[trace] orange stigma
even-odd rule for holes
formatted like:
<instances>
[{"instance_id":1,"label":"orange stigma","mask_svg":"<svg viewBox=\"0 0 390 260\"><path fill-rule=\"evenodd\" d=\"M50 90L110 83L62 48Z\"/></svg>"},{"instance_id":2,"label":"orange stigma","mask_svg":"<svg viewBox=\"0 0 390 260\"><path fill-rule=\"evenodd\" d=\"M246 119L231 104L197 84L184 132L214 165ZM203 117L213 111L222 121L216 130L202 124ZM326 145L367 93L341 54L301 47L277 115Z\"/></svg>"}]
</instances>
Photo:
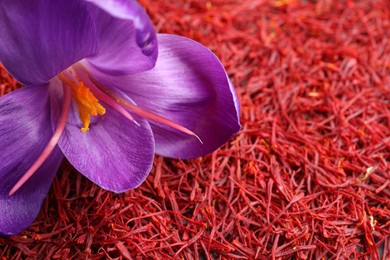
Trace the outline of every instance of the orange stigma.
<instances>
[{"instance_id":1,"label":"orange stigma","mask_svg":"<svg viewBox=\"0 0 390 260\"><path fill-rule=\"evenodd\" d=\"M106 110L99 102L99 101L95 96L90 90L83 82L76 79L71 73L67 72L62 72L64 73L59 74L59 78L68 86L72 89L72 98L76 103L78 107L79 116L81 121L83 125L80 132L85 132L89 130L89 126L91 121L91 116L95 116L99 115L101 116L105 114Z\"/></svg>"}]
</instances>

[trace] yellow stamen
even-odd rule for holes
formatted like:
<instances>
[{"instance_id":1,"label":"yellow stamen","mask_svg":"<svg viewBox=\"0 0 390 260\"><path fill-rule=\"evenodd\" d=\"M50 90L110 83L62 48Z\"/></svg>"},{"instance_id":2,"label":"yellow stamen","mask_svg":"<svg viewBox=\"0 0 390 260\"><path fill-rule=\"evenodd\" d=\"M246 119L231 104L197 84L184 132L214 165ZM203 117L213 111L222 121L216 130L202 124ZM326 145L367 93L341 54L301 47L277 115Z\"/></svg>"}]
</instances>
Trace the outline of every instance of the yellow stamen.
<instances>
[{"instance_id":1,"label":"yellow stamen","mask_svg":"<svg viewBox=\"0 0 390 260\"><path fill-rule=\"evenodd\" d=\"M101 115L101 116L105 114L106 110L99 102L99 101L90 90L84 83L80 81L76 81L62 73L58 76L63 82L71 88L72 92L72 97L76 103L78 107L79 111L79 116L83 126L81 129L81 132L85 132L89 130L89 126L91 121L91 115L94 116Z\"/></svg>"}]
</instances>

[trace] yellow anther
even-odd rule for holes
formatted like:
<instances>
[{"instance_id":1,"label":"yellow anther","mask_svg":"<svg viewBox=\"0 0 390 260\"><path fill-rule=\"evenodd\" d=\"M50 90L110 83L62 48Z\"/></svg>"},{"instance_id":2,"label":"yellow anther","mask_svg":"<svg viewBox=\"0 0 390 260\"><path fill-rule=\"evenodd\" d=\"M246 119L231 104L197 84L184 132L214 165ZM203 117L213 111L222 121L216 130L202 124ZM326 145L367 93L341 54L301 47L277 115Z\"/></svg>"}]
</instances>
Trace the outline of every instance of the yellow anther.
<instances>
[{"instance_id":1,"label":"yellow anther","mask_svg":"<svg viewBox=\"0 0 390 260\"><path fill-rule=\"evenodd\" d=\"M99 103L99 101L90 90L83 82L79 81L75 81L75 79L70 78L61 73L59 77L63 82L71 88L72 92L72 97L76 103L78 107L79 111L79 116L83 126L81 129L82 132L85 132L89 130L89 126L91 121L91 116L104 115L106 111L104 107Z\"/></svg>"}]
</instances>

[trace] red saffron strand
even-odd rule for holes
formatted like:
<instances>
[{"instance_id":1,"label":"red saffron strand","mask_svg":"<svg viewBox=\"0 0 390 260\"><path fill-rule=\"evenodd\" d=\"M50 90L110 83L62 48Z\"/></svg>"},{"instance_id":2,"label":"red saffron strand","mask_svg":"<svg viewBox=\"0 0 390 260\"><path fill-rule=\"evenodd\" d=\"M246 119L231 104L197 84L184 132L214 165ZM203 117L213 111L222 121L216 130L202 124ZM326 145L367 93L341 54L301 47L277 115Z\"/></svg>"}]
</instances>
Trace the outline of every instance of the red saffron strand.
<instances>
[{"instance_id":1,"label":"red saffron strand","mask_svg":"<svg viewBox=\"0 0 390 260\"><path fill-rule=\"evenodd\" d=\"M178 34L197 40L213 50L222 61L237 90L241 104L241 121L243 128L237 137L212 155L193 160L173 160L157 156L152 172L141 186L124 194L114 194L103 190L82 176L65 161L35 223L21 234L8 239L0 238L0 255L4 258L34 258L38 255L45 255L54 259L124 258L183 259L387 259L390 254L390 109L388 100L390 95L390 47L388 42L390 3L386 0L365 0L269 1L259 0L237 1L220 0L198 1L156 0L152 6L148 0L139 0L151 16L158 32ZM0 66L0 94L6 94L18 88L14 81Z\"/></svg>"},{"instance_id":2,"label":"red saffron strand","mask_svg":"<svg viewBox=\"0 0 390 260\"><path fill-rule=\"evenodd\" d=\"M144 118L152 120L160 123L177 130L189 135L193 136L198 139L199 142L203 144L203 142L197 134L185 127L173 121L163 117L129 102L123 98L121 96L111 92L105 91L105 88L98 83L93 82L89 77L82 65L76 66L76 68L81 81L85 82L87 85L95 95L95 96L103 101L112 107L128 119L132 121L137 125L140 126L138 122L135 121L133 117L129 114L125 108L138 115Z\"/></svg>"},{"instance_id":3,"label":"red saffron strand","mask_svg":"<svg viewBox=\"0 0 390 260\"><path fill-rule=\"evenodd\" d=\"M185 127L171 120L158 115L152 112L142 108L129 102L128 102L122 98L118 97L119 102L125 107L134 113L139 115L140 116L157 122L182 132L195 137L199 142L203 144L203 142L198 135L197 135L192 131Z\"/></svg>"},{"instance_id":4,"label":"red saffron strand","mask_svg":"<svg viewBox=\"0 0 390 260\"><path fill-rule=\"evenodd\" d=\"M31 177L39 168L46 160L50 155L53 150L56 146L65 128L68 116L70 110L71 100L71 92L69 88L63 83L64 96L63 103L62 113L60 117L56 128L52 136L47 145L37 159L26 172L18 181L9 192L9 196L12 196L15 192L21 188L23 184L27 182Z\"/></svg>"},{"instance_id":5,"label":"red saffron strand","mask_svg":"<svg viewBox=\"0 0 390 260\"><path fill-rule=\"evenodd\" d=\"M123 107L127 108L130 111L144 118L152 120L160 123L172 128L189 135L194 137L202 144L204 143L197 134L185 127L171 120L161 116L157 114L142 108L132 103L121 97L121 96L111 92L104 93L103 90L105 90L103 86L101 86L98 83L94 84L90 81L92 85L91 89L92 89L101 97L103 101L106 100L111 103L114 102L118 106L123 109Z\"/></svg>"},{"instance_id":6,"label":"red saffron strand","mask_svg":"<svg viewBox=\"0 0 390 260\"><path fill-rule=\"evenodd\" d=\"M117 111L121 114L126 118L131 121L138 126L140 126L140 125L124 108L113 99L107 95L101 90L97 87L95 85L89 78L88 76L82 67L81 67L77 70L78 76L79 76L81 81L83 81L96 97L106 103Z\"/></svg>"}]
</instances>

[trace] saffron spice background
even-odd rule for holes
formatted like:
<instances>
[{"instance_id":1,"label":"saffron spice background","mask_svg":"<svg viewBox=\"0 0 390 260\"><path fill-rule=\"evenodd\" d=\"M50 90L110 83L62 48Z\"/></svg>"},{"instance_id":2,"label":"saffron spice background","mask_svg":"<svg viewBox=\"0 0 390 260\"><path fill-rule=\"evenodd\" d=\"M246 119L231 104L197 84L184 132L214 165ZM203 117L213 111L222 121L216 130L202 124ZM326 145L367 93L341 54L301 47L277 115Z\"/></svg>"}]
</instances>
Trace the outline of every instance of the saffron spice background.
<instances>
[{"instance_id":1,"label":"saffron spice background","mask_svg":"<svg viewBox=\"0 0 390 260\"><path fill-rule=\"evenodd\" d=\"M143 185L136 189L119 195L100 189L75 171L68 163L64 162L35 223L19 235L6 239L0 239L0 256L4 259L11 259L46 256L53 259L82 258L155 258L212 259L222 257L226 259L290 259L335 259L342 258L377 259L380 249L383 260L389 255L390 244L390 3L385 0L340 1L336 0L300 1L229 0L197 1L157 0L153 2L142 0L141 2L151 16L159 32L179 34L196 40L213 50L225 66L237 90L241 103L243 129L235 139L211 155L194 160L182 161L157 157L152 172ZM15 81L1 68L0 77L0 96L18 88Z\"/></svg>"}]
</instances>

